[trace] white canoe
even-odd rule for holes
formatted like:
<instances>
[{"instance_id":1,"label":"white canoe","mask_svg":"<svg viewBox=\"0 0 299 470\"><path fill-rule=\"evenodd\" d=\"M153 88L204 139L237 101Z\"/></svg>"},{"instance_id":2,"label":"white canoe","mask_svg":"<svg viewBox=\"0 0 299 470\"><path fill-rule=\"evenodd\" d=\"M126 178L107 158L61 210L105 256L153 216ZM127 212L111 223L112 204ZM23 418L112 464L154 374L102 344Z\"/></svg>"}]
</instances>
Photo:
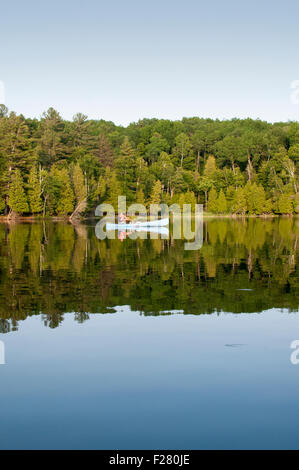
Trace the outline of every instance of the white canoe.
<instances>
[{"instance_id":1,"label":"white canoe","mask_svg":"<svg viewBox=\"0 0 299 470\"><path fill-rule=\"evenodd\" d=\"M168 235L169 231L168 227L150 226L142 226L127 224L115 224L107 223L106 226L106 230L109 231L113 230L124 231L149 232L161 234Z\"/></svg>"},{"instance_id":2,"label":"white canoe","mask_svg":"<svg viewBox=\"0 0 299 470\"><path fill-rule=\"evenodd\" d=\"M164 218L162 219L152 220L148 221L127 223L120 223L116 224L108 223L106 225L107 230L124 229L133 229L143 227L164 227L169 225L169 218Z\"/></svg>"}]
</instances>

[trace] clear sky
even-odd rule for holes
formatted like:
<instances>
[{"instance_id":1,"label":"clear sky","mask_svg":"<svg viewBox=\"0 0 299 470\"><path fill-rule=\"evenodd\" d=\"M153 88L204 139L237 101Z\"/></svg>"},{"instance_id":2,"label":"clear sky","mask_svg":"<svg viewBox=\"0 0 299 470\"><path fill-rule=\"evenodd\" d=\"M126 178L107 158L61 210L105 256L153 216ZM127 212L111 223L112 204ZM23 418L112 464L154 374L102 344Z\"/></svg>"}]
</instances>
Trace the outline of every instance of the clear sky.
<instances>
[{"instance_id":1,"label":"clear sky","mask_svg":"<svg viewBox=\"0 0 299 470\"><path fill-rule=\"evenodd\" d=\"M184 116L194 116L218 118L251 117L274 121L299 119L299 105L291 102L291 82L299 79L299 0L293 0L183 0L116 0L112 1L92 0L11 1L1 2L0 55L0 80L4 82L6 106L26 116L39 117L48 107L53 106L66 118L70 119L79 110L91 118L111 120L124 125L145 117L180 119Z\"/></svg>"}]
</instances>

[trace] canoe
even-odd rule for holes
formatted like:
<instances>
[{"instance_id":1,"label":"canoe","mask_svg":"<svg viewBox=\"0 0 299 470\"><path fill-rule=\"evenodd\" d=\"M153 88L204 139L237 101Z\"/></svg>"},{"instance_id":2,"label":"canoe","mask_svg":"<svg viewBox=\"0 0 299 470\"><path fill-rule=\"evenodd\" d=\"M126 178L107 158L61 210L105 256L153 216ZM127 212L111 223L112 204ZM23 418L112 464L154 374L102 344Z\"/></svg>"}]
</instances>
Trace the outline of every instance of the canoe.
<instances>
[{"instance_id":1,"label":"canoe","mask_svg":"<svg viewBox=\"0 0 299 470\"><path fill-rule=\"evenodd\" d=\"M141 222L123 223L116 224L108 223L106 225L107 230L124 229L133 229L143 227L164 227L168 225L169 223L169 218L165 218L161 219L153 220Z\"/></svg>"},{"instance_id":2,"label":"canoe","mask_svg":"<svg viewBox=\"0 0 299 470\"><path fill-rule=\"evenodd\" d=\"M150 226L142 226L127 224L115 224L107 223L106 226L106 230L109 231L113 230L124 231L149 232L161 234L168 235L169 231L168 227Z\"/></svg>"}]
</instances>

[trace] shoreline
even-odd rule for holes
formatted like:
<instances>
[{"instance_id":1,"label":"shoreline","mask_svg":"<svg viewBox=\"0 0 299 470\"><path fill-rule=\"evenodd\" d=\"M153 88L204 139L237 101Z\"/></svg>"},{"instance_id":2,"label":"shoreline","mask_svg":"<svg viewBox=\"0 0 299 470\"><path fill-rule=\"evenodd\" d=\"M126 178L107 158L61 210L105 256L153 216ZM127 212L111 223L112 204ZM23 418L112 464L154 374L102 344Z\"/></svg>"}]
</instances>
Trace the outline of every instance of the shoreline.
<instances>
[{"instance_id":1,"label":"shoreline","mask_svg":"<svg viewBox=\"0 0 299 470\"><path fill-rule=\"evenodd\" d=\"M79 219L72 220L69 216L56 216L44 217L36 216L38 217L30 216L16 216L12 218L6 216L0 215L0 223L8 223L8 224L24 222L43 222L47 221L54 222L66 222L70 223L74 225L81 223L88 220L99 220L101 217L91 216L83 217ZM257 218L261 219L284 218L297 218L299 214L263 214L259 215L253 214L247 214L243 215L239 214L219 214L203 213L203 219L219 219L223 218L228 219L242 219ZM177 217L174 213L173 218ZM194 214L192 214L192 218L194 218Z\"/></svg>"}]
</instances>

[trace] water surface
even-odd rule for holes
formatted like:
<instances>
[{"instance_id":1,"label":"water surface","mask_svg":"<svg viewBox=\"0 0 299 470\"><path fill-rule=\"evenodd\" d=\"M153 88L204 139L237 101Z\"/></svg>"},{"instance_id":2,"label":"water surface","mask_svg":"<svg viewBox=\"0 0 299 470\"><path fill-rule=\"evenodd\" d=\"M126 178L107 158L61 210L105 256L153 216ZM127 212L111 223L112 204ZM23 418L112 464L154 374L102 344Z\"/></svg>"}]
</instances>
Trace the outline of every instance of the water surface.
<instances>
[{"instance_id":1,"label":"water surface","mask_svg":"<svg viewBox=\"0 0 299 470\"><path fill-rule=\"evenodd\" d=\"M299 410L299 366L290 362L290 342L299 338L298 305L298 243L299 228L297 219L280 219L270 220L246 220L212 219L204 223L203 247L197 251L184 251L184 240L97 240L93 224L74 226L66 223L0 224L0 339L5 343L6 365L0 365L0 392L1 406L0 448L107 448L111 449L142 448L212 449L217 448L298 448L299 436L297 417Z\"/></svg>"}]
</instances>

